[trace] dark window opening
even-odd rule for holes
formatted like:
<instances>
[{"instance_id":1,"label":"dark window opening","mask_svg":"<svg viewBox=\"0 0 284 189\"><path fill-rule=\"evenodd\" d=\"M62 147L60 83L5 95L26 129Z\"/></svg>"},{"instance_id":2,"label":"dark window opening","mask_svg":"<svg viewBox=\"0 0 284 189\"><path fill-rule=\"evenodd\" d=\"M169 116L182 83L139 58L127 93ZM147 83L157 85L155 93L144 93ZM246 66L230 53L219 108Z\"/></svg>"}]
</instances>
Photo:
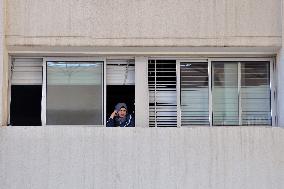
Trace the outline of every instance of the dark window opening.
<instances>
[{"instance_id":1,"label":"dark window opening","mask_svg":"<svg viewBox=\"0 0 284 189\"><path fill-rule=\"evenodd\" d=\"M11 88L11 94L10 115L10 125L15 126L40 126L42 125L41 120L41 109L42 89L42 85L12 85Z\"/></svg>"},{"instance_id":2,"label":"dark window opening","mask_svg":"<svg viewBox=\"0 0 284 189\"><path fill-rule=\"evenodd\" d=\"M115 105L118 103L122 102L126 103L128 109L128 113L132 114L134 117L135 111L135 87L134 85L107 85L107 118L109 117L114 110Z\"/></svg>"}]
</instances>

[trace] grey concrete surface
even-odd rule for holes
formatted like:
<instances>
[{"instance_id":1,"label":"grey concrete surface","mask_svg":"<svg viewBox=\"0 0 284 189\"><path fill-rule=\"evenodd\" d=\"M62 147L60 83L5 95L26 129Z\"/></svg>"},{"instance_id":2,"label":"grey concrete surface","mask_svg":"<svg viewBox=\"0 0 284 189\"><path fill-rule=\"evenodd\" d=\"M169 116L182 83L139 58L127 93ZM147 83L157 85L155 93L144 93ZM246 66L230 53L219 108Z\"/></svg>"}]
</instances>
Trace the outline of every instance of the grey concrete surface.
<instances>
[{"instance_id":1,"label":"grey concrete surface","mask_svg":"<svg viewBox=\"0 0 284 189\"><path fill-rule=\"evenodd\" d=\"M106 128L84 127L1 127L0 132L0 177L1 189L79 189L100 188L104 189L119 188L123 189L132 188L158 189L162 188L195 189L284 189L284 129L267 127L212 127L170 128Z\"/></svg>"},{"instance_id":2,"label":"grey concrete surface","mask_svg":"<svg viewBox=\"0 0 284 189\"><path fill-rule=\"evenodd\" d=\"M135 126L138 127L148 127L149 119L149 101L148 82L148 78L144 76L149 74L148 73L148 59L149 58L140 56L141 57L135 57Z\"/></svg>"},{"instance_id":3,"label":"grey concrete surface","mask_svg":"<svg viewBox=\"0 0 284 189\"><path fill-rule=\"evenodd\" d=\"M284 88L283 84L284 78L284 50L283 46L284 42L284 38L282 37L282 47L279 51L277 57L277 62L276 66L277 70L277 103L278 121L278 125L282 127L284 127ZM282 35L283 37L284 35L284 15L282 12ZM282 0L282 10L284 10L284 0Z\"/></svg>"},{"instance_id":4,"label":"grey concrete surface","mask_svg":"<svg viewBox=\"0 0 284 189\"><path fill-rule=\"evenodd\" d=\"M4 34L5 29L4 25L5 21L4 12L4 1L2 0L0 0L0 126L2 125L3 115L3 96L3 81L4 73L3 75L4 69L4 44L5 32Z\"/></svg>"},{"instance_id":5,"label":"grey concrete surface","mask_svg":"<svg viewBox=\"0 0 284 189\"><path fill-rule=\"evenodd\" d=\"M284 85L283 87L284 76L283 71L284 73L284 47L283 49L282 47L277 56L277 105L278 121L278 125L282 127L284 127Z\"/></svg>"},{"instance_id":6,"label":"grey concrete surface","mask_svg":"<svg viewBox=\"0 0 284 189\"><path fill-rule=\"evenodd\" d=\"M9 46L18 45L59 46L216 46L220 47L233 46L281 46L281 0L229 0L209 0L205 1L171 0L128 0L106 1L98 0L92 1L88 0L43 0L39 1L35 0L11 0L7 1L8 8L7 41Z\"/></svg>"}]
</instances>

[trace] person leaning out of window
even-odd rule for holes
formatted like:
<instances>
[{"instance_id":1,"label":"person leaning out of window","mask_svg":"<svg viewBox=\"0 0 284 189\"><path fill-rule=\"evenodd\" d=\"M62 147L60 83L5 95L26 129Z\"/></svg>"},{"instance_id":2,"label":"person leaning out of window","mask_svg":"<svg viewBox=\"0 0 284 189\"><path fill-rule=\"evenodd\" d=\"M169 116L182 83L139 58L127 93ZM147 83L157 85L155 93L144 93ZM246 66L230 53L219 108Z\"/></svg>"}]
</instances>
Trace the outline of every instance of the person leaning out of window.
<instances>
[{"instance_id":1,"label":"person leaning out of window","mask_svg":"<svg viewBox=\"0 0 284 189\"><path fill-rule=\"evenodd\" d=\"M110 116L107 122L106 126L109 127L132 127L136 126L133 124L135 123L134 118L131 114L128 114L127 109L127 105L124 103L118 103L115 107L115 109L111 115Z\"/></svg>"}]
</instances>

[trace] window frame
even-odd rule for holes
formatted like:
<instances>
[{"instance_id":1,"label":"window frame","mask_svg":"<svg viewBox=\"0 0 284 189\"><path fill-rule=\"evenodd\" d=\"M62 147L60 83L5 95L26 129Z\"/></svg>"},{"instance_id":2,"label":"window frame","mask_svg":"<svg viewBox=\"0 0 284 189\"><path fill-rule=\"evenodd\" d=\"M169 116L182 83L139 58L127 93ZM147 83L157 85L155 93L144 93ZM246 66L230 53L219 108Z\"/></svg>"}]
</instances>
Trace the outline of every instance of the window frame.
<instances>
[{"instance_id":1,"label":"window frame","mask_svg":"<svg viewBox=\"0 0 284 189\"><path fill-rule=\"evenodd\" d=\"M212 61L230 61L234 62L239 61L249 61L253 62L262 61L266 61L270 62L270 93L271 113L272 121L271 126L278 126L277 113L277 91L276 89L277 85L276 66L276 60L274 56L259 57L253 57L235 58L231 56L225 57L211 57L207 56L201 57L171 57L148 56L145 59L145 65L148 73L148 60L176 60L177 72L177 82L181 83L180 82L180 66L177 65L181 62L192 61L194 62L207 60L208 66L208 74L209 102L209 122L211 127L213 126L212 123L212 83L210 75L212 71ZM21 56L13 55L9 57L9 63L10 67L14 58L41 58L42 60L43 79L42 84L42 100L41 104L42 108L41 114L42 126L46 126L46 84L46 65L48 61L102 61L103 63L103 74L102 72L103 80L103 125L94 125L97 126L103 126L104 128L107 119L106 112L106 69L107 59L113 59L115 56L107 57L99 56L89 57L85 57L73 56L68 57L36 56ZM9 96L8 98L11 102L11 77L11 68L9 71ZM180 85L177 85L177 92L179 89L179 95L177 95L177 100L180 99ZM129 59L129 57L125 58L126 57L115 57L115 59ZM8 122L10 119L10 110L8 105L8 118ZM177 115L180 116L181 108L177 109ZM136 55L134 58L135 69L136 71ZM180 122L176 127L181 127ZM180 102L176 105L180 107ZM147 120L150 118L146 114ZM181 122L181 118L176 121ZM145 76L147 80L147 82L149 77ZM135 87L137 82L135 78ZM148 104L148 110L149 108L149 102ZM135 105L135 109L137 108Z\"/></svg>"},{"instance_id":2,"label":"window frame","mask_svg":"<svg viewBox=\"0 0 284 189\"><path fill-rule=\"evenodd\" d=\"M269 84L270 90L270 104L271 120L271 125L267 126L277 126L276 100L277 102L276 87L276 78L275 74L276 70L275 58L263 58L259 57L237 58L229 57L213 58L207 57L209 58L178 58L170 57L172 58L160 57L149 57L148 60L165 60L169 59L176 60L176 77L177 85L176 89L177 103L177 126L178 128L182 127L181 122L181 85L180 87L181 81L180 64L183 62L207 62L208 66L208 98L209 104L208 102L209 110L209 125L207 126L213 127L213 116L212 85L212 66L213 62L221 61L230 62L238 62L238 80L242 79L241 78L241 74L240 70L241 62L252 62L265 61L269 62L269 72L270 86ZM240 88L241 86L239 81L238 90L238 104L242 103L239 101L240 95ZM239 107L239 113L241 110L239 105ZM155 128L157 125L155 122ZM241 123L239 126L243 126ZM241 119L241 116L238 117Z\"/></svg>"},{"instance_id":3,"label":"window frame","mask_svg":"<svg viewBox=\"0 0 284 189\"><path fill-rule=\"evenodd\" d=\"M106 58L104 57L43 57L43 64L42 62L43 70L43 76L42 95L42 110L41 112L42 126L68 126L66 125L50 125L46 124L46 116L47 110L46 106L47 102L46 103L47 97L47 62L53 62L51 61L58 62L60 61L65 62L73 62L77 61L84 62L102 62L102 79L103 83L102 84L103 88L102 93L103 100L102 105L103 112L102 113L102 121L103 121L102 125L87 125L90 126L95 126L100 127L98 126L104 127L106 123L106 74ZM75 126L77 125L72 125Z\"/></svg>"},{"instance_id":4,"label":"window frame","mask_svg":"<svg viewBox=\"0 0 284 189\"><path fill-rule=\"evenodd\" d=\"M205 58L201 58L199 59L177 59L176 62L177 80L177 99L177 126L178 128L182 127L181 122L182 118L181 114L182 109L181 111L181 68L180 70L181 63L196 63L198 62L203 63L207 62L207 65L209 65L208 61L209 60ZM209 72L208 73L208 92L209 90L209 83L212 83L210 82L209 81ZM209 70L209 66L208 66L208 70ZM210 109L210 106L209 107Z\"/></svg>"},{"instance_id":5,"label":"window frame","mask_svg":"<svg viewBox=\"0 0 284 189\"><path fill-rule=\"evenodd\" d=\"M270 78L269 76L270 82L270 103L271 125L266 125L269 126L276 126L277 124L276 104L276 78L275 73L276 69L275 60L274 58L255 58L251 57L253 58L209 58L208 61L210 64L211 69L209 70L211 75L209 76L212 76L212 62L222 61L231 62L238 62L238 80L239 84L241 79L241 74L240 70L241 68L241 62L252 62L265 61L269 62L269 70ZM211 108L211 112L209 112L210 118L211 116L210 123L210 127L214 126L213 123L213 119L212 100L212 80L211 82L211 86L210 90L211 94L211 105L210 103ZM241 85L238 85L238 102L240 105L240 89ZM239 105L239 112L241 112L241 108ZM244 126L241 124L237 126ZM239 120L241 117L239 114ZM240 124L242 121L240 119Z\"/></svg>"}]
</instances>

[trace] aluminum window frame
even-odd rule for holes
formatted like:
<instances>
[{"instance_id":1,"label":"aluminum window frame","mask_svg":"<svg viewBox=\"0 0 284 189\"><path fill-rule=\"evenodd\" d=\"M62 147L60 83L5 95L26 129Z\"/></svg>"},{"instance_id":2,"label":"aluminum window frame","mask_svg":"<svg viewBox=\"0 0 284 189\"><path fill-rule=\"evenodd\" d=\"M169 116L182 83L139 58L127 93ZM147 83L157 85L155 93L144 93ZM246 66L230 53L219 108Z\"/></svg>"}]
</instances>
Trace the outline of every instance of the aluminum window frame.
<instances>
[{"instance_id":1,"label":"aluminum window frame","mask_svg":"<svg viewBox=\"0 0 284 189\"><path fill-rule=\"evenodd\" d=\"M12 68L14 59L42 59L42 63L44 59L44 57L40 56L25 56L9 55L8 60L8 91L7 93L8 97L7 116L7 122L9 126L11 123L11 109L10 107L12 98L11 100L12 79L13 74L12 72ZM43 89L43 77L42 79L42 91ZM43 127L43 121L41 118L42 124ZM43 72L43 67L42 70ZM42 115L42 112L41 113Z\"/></svg>"},{"instance_id":2,"label":"aluminum window frame","mask_svg":"<svg viewBox=\"0 0 284 189\"><path fill-rule=\"evenodd\" d=\"M270 105L271 121L271 125L266 125L274 127L277 126L277 116L276 107L277 109L276 102L276 86L275 79L276 67L275 58L255 58L251 57L245 58L239 58L225 57L223 58L211 58L207 59L211 62L211 66L210 73L211 71L210 79L212 75L212 62L216 62L220 61L227 62L237 62L238 64L238 96L239 112L241 112L241 108L240 104L241 104L240 100L241 96L240 92L241 82L240 84L241 78L241 71L240 73L241 62L256 62L260 61L264 62L265 61L269 62L269 71L270 77L269 75L270 83ZM211 113L212 118L210 121L210 126L214 126L213 123L213 109ZM239 126L244 126L240 123L243 121L239 121ZM211 87L211 99L212 97L212 86ZM212 110L212 99L210 105ZM239 120L241 119L241 114L239 114ZM211 85L212 85L212 81L211 80Z\"/></svg>"},{"instance_id":3,"label":"aluminum window frame","mask_svg":"<svg viewBox=\"0 0 284 189\"><path fill-rule=\"evenodd\" d=\"M78 61L83 62L102 62L102 82L103 80L102 87L103 85L102 95L103 99L102 100L102 106L103 110L102 115L102 125L82 125L85 126L90 126L105 127L106 123L106 73L106 58L104 57L43 57L43 64L42 62L43 70L43 78L42 97L42 110L41 114L42 122L42 126L70 126L68 125L47 125L46 122L46 118L47 108L46 110L47 98L47 62L61 62L59 61L66 62L74 62ZM74 126L80 126L78 125L71 125Z\"/></svg>"},{"instance_id":4,"label":"aluminum window frame","mask_svg":"<svg viewBox=\"0 0 284 189\"><path fill-rule=\"evenodd\" d=\"M107 72L107 66L112 64L116 64L119 65L120 63L119 61L127 60L127 64L132 64L133 61L134 67L134 75L135 73L135 66L136 68L135 61L135 57L124 56L124 57L111 56L109 57L104 57L104 74L103 72L104 78L104 112L104 127L106 127L107 119L108 121L107 114L107 84L108 86L107 80L107 76L106 78ZM134 102L136 102L136 96L134 96ZM134 87L136 83L135 77L134 80ZM136 105L134 110L135 112L136 107Z\"/></svg>"},{"instance_id":5,"label":"aluminum window frame","mask_svg":"<svg viewBox=\"0 0 284 189\"><path fill-rule=\"evenodd\" d=\"M208 59L204 58L199 58L193 59L195 58L190 58L188 59L176 59L177 68L176 66L177 74L176 73L177 81L177 115L177 127L182 127L181 122L181 103L181 71L180 67L181 63L196 63L198 62L203 63L205 64L206 62L208 66L209 64L209 63ZM208 71L208 92L209 90L209 76L210 76ZM209 124L210 122L210 116L209 117ZM210 113L208 114L210 115ZM208 105L209 107L209 104Z\"/></svg>"},{"instance_id":6,"label":"aluminum window frame","mask_svg":"<svg viewBox=\"0 0 284 189\"><path fill-rule=\"evenodd\" d=\"M269 75L270 89L270 103L271 121L271 125L266 126L277 126L277 111L276 113L277 105L277 96L276 85L275 81L276 81L275 75L276 71L276 63L275 58L271 57L246 57L242 58L236 57L221 57L215 58L211 57L205 58L189 58L167 57L149 57L148 60L154 60L152 61L161 60L176 60L176 77L177 84L176 90L177 98L177 128L183 127L181 125L181 88L180 86L181 82L181 78L180 67L181 62L207 62L208 66L208 98L209 104L208 102L209 110L209 127L215 127L213 124L213 105L212 82L212 63L220 61L227 62L237 62L238 66L238 98L239 110L238 108L239 116L238 114L239 120L239 126L243 126L242 123L242 118L240 112L242 112L242 107L240 106L241 102L241 62L252 62L265 61L269 62L269 68L270 68L269 72L270 76ZM157 122L155 117L155 127L157 127ZM155 76L156 74L156 66L155 68ZM155 94L156 92L156 84L155 86ZM155 114L156 112L156 105L155 107ZM156 103L156 97L155 100Z\"/></svg>"}]
</instances>

